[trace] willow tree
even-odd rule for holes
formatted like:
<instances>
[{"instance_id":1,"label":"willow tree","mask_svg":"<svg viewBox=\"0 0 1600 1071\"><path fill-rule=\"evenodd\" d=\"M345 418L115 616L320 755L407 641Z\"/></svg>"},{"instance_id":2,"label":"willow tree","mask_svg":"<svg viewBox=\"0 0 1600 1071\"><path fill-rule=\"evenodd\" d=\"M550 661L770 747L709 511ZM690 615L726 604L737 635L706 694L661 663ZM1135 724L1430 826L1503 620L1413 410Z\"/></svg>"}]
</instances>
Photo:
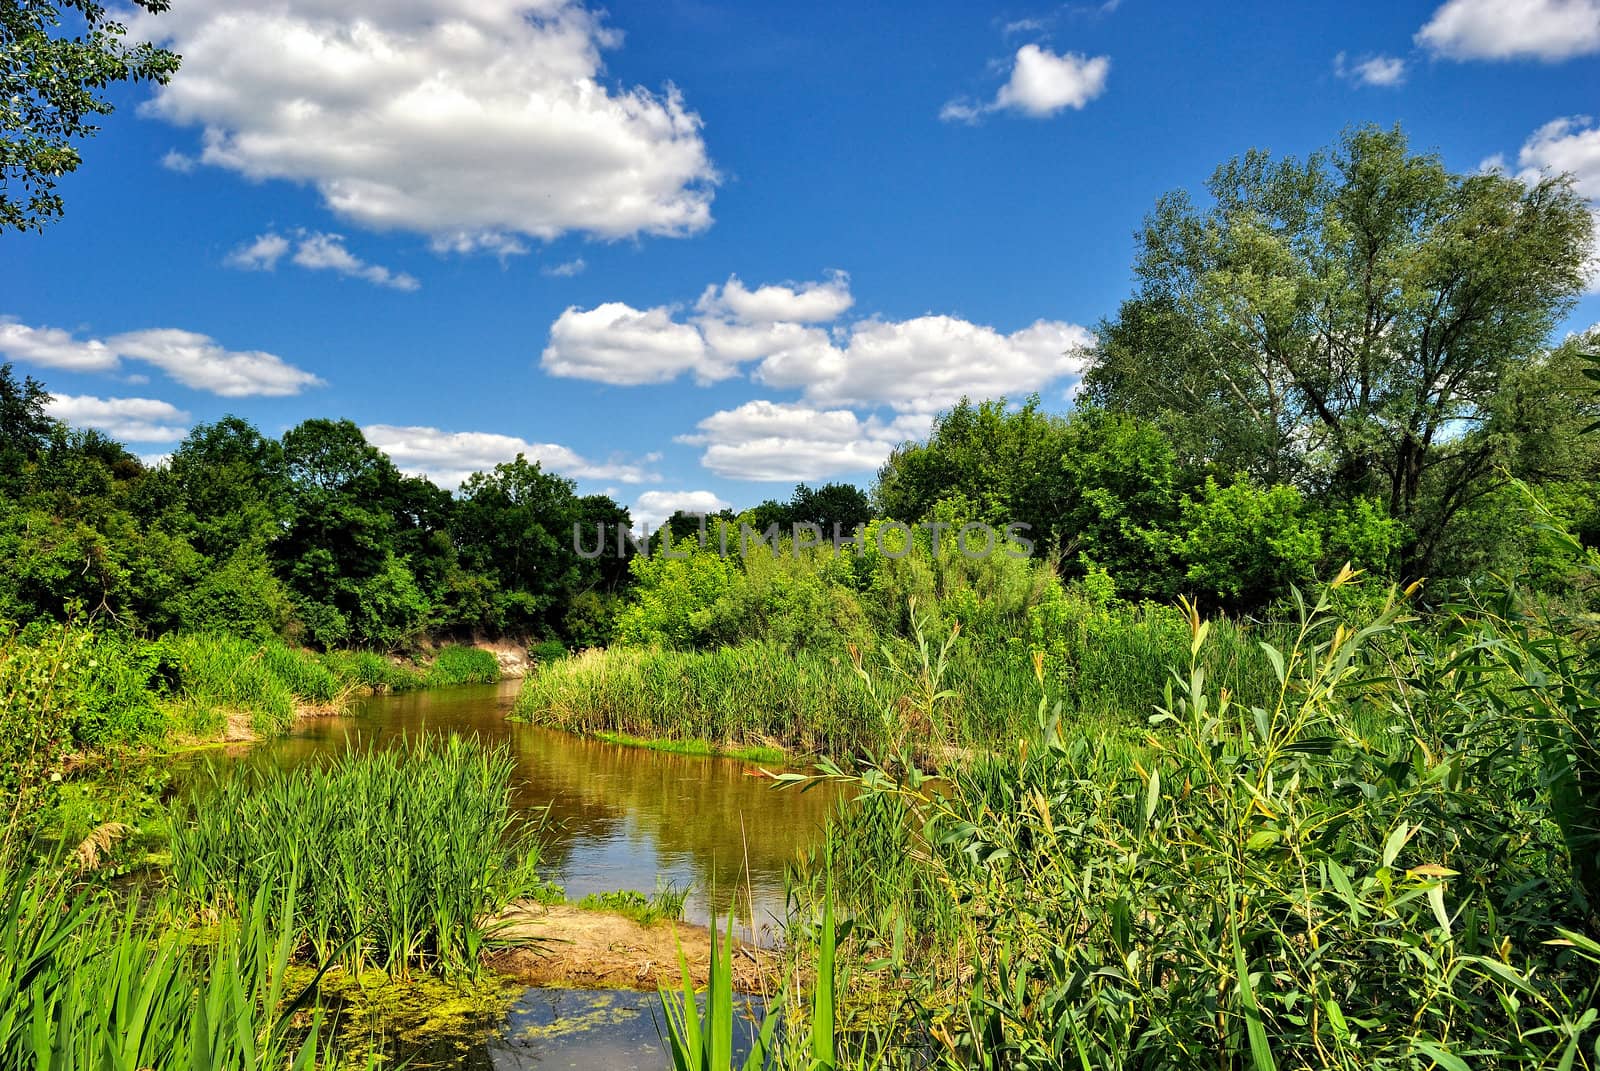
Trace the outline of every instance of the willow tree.
<instances>
[{"instance_id":1,"label":"willow tree","mask_svg":"<svg viewBox=\"0 0 1600 1071\"><path fill-rule=\"evenodd\" d=\"M1191 461L1340 497L1374 496L1416 533L1409 566L1422 569L1435 536L1481 487L1504 445L1495 425L1507 417L1503 393L1521 369L1547 352L1550 333L1584 288L1584 264L1593 242L1589 212L1566 175L1527 183L1496 173L1453 173L1436 155L1412 153L1401 131L1362 127L1304 161L1253 151L1220 167L1207 186L1211 203L1203 209L1182 191L1162 197L1138 236L1137 291L1103 327L1085 379L1088 397L1105 407L1163 419Z\"/></svg>"}]
</instances>

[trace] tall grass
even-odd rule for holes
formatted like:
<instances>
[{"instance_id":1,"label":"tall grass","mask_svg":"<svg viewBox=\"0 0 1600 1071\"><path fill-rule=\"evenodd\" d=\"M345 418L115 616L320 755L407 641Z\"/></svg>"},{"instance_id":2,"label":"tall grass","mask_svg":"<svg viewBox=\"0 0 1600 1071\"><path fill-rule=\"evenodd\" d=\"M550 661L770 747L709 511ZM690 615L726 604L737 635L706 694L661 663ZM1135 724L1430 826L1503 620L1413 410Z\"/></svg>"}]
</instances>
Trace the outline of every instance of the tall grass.
<instances>
[{"instance_id":1,"label":"tall grass","mask_svg":"<svg viewBox=\"0 0 1600 1071\"><path fill-rule=\"evenodd\" d=\"M446 646L437 651L426 675L426 684L431 687L452 686L468 684L491 684L497 682L500 676L498 659L492 652L467 646Z\"/></svg>"},{"instance_id":2,"label":"tall grass","mask_svg":"<svg viewBox=\"0 0 1600 1071\"><path fill-rule=\"evenodd\" d=\"M245 902L264 889L294 897L297 927L320 959L338 958L358 969L371 964L401 975L416 967L445 974L474 972L491 935L486 919L535 885L536 831L513 817L509 796L514 763L508 751L453 736L415 739L394 750L350 751L324 766L284 771L236 770L181 806L174 821L171 876L175 885L196 901Z\"/></svg>"},{"instance_id":3,"label":"tall grass","mask_svg":"<svg viewBox=\"0 0 1600 1071\"><path fill-rule=\"evenodd\" d=\"M1567 698L1588 687L1582 674L1536 680L1495 669L1481 633L1442 637L1412 628L1395 601L1359 630L1338 622L1327 597L1305 609L1288 642L1261 647L1277 687L1265 698L1241 704L1207 672L1216 629L1190 610L1188 650L1138 744L1065 729L1054 698L1037 703L1037 730L1015 748L949 769L937 787L896 757L825 769L863 794L829 836L839 904L855 922L846 952L868 981L851 989L847 1023L875 1013L893 1034L888 1061L918 1067L930 1041L943 1066L1022 1067L1594 1067L1600 1030L1600 949L1562 813L1563 779L1551 776L1544 709L1525 695L1530 686ZM816 859L796 879L803 906L820 896Z\"/></svg>"},{"instance_id":4,"label":"tall grass","mask_svg":"<svg viewBox=\"0 0 1600 1071\"><path fill-rule=\"evenodd\" d=\"M772 742L811 753L848 749L868 731L868 697L842 655L792 654L764 645L748 645L701 653L622 648L590 652L541 666L525 680L511 716L577 732L601 732L699 739L718 744Z\"/></svg>"},{"instance_id":5,"label":"tall grass","mask_svg":"<svg viewBox=\"0 0 1600 1071\"><path fill-rule=\"evenodd\" d=\"M1187 655L1187 626L1175 609L1140 606L1097 607L1080 598L1063 597L1047 603L1013 636L996 631L1001 625L972 614L987 631L977 635L946 608L945 619L910 608L903 636L891 636L880 644L840 644L796 651L772 644L749 643L703 651L619 647L540 665L524 683L512 717L579 732L706 741L724 748L771 742L808 753L837 755L892 746L897 728L881 720L881 700L863 683L869 678L900 688L901 713L914 713L924 681L896 668L920 665L930 629L955 637L944 653L940 722L897 726L956 748L983 749L1032 731L1040 668L1063 703L1064 719L1089 731L1126 736L1142 724L1143 715L1162 700L1171 665ZM1247 702L1270 696L1275 680L1257 642L1281 632L1220 620L1204 658L1211 677Z\"/></svg>"},{"instance_id":6,"label":"tall grass","mask_svg":"<svg viewBox=\"0 0 1600 1071\"><path fill-rule=\"evenodd\" d=\"M18 866L9 858L0 870L0 1071L50 1068L77 1071L274 1071L308 1069L326 1052L309 988L292 993L285 981L297 939L288 921L294 913L292 903L273 901L264 892L245 903L242 918L224 917L207 936L197 939L168 925L160 909L134 903L120 908L100 890L76 890L65 880Z\"/></svg>"},{"instance_id":7,"label":"tall grass","mask_svg":"<svg viewBox=\"0 0 1600 1071\"><path fill-rule=\"evenodd\" d=\"M284 733L294 721L298 706L336 706L348 692L348 686L311 652L290 648L276 641L261 643L221 634L181 634L165 637L165 659L175 680L176 702L188 730L202 736L218 733L231 714L248 716L252 729L263 736Z\"/></svg>"}]
</instances>

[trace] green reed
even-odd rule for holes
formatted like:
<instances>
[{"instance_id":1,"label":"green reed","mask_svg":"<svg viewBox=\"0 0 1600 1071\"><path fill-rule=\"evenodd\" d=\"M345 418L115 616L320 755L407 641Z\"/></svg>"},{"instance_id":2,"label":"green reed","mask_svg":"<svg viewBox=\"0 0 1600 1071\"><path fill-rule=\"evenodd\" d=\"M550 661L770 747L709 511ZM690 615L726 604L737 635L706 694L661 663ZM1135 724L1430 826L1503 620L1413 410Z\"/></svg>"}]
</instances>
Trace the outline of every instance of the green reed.
<instances>
[{"instance_id":1,"label":"green reed","mask_svg":"<svg viewBox=\"0 0 1600 1071\"><path fill-rule=\"evenodd\" d=\"M264 890L244 903L241 917L224 916L206 935L194 937L171 925L160 904L117 904L104 890L77 888L67 879L7 862L0 870L0 1071L55 1069L63 1071L301 1071L329 1058L309 986L295 992L285 983L297 937L291 925L294 901L274 899Z\"/></svg>"},{"instance_id":2,"label":"green reed","mask_svg":"<svg viewBox=\"0 0 1600 1071\"><path fill-rule=\"evenodd\" d=\"M536 884L537 831L512 815L509 796L515 763L507 750L454 736L414 739L393 750L349 751L323 766L306 766L290 771L237 770L183 803L174 819L172 880L196 901L246 901L260 889L293 890L297 925L319 959L338 958L356 968L372 964L401 975L416 967L444 974L474 973L493 933L489 917Z\"/></svg>"}]
</instances>

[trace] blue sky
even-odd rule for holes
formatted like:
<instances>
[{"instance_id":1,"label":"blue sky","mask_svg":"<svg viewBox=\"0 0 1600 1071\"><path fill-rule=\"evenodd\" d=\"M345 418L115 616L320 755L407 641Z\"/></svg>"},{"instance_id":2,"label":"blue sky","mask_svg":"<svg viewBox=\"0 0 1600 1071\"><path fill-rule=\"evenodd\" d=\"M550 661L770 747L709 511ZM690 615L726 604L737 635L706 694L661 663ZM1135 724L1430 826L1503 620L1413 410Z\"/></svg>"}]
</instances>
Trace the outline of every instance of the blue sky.
<instances>
[{"instance_id":1,"label":"blue sky","mask_svg":"<svg viewBox=\"0 0 1600 1071\"><path fill-rule=\"evenodd\" d=\"M736 4L705 0L620 0L601 9L563 0L292 0L243 6L223 0L176 0L174 12L134 23L185 53L184 67L166 90L129 89L62 189L68 215L42 233L0 238L0 354L51 387L63 418L123 435L141 455L161 455L192 424L235 411L275 434L310 415L353 418L404 467L449 482L522 449L652 520L672 508L783 497L797 480L868 480L893 441L925 433L930 415L959 396L1040 393L1065 409L1078 364L1069 354L1129 292L1134 229L1163 191L1199 187L1217 164L1251 146L1304 155L1355 122L1402 123L1414 141L1463 171L1495 161L1513 173L1568 169L1600 204L1600 47L1600 0L1443 0L1414 4L970 4ZM1600 297L1589 295L1566 327L1600 320Z\"/></svg>"}]
</instances>

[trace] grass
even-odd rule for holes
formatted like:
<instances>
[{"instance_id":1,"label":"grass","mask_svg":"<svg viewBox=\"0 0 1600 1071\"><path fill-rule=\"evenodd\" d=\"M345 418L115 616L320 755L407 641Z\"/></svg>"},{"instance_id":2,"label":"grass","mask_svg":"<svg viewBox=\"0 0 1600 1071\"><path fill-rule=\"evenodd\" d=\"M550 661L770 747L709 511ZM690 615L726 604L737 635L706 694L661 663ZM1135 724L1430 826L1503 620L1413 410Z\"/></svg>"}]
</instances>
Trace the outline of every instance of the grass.
<instances>
[{"instance_id":1,"label":"grass","mask_svg":"<svg viewBox=\"0 0 1600 1071\"><path fill-rule=\"evenodd\" d=\"M470 684L492 684L499 680L499 663L493 652L465 646L446 646L437 651L426 675L426 684L430 687L452 686Z\"/></svg>"},{"instance_id":2,"label":"grass","mask_svg":"<svg viewBox=\"0 0 1600 1071\"><path fill-rule=\"evenodd\" d=\"M174 885L197 903L240 903L263 889L291 891L298 910L296 925L319 959L337 959L355 971L374 965L400 975L418 967L444 974L473 974L492 935L487 918L535 885L536 830L517 822L508 805L513 762L508 751L453 736L415 739L397 750L348 752L324 766L303 766L291 772L239 770L182 805L174 819L171 874Z\"/></svg>"},{"instance_id":3,"label":"grass","mask_svg":"<svg viewBox=\"0 0 1600 1071\"><path fill-rule=\"evenodd\" d=\"M622 733L601 730L592 734L596 738L615 745L683 755L726 757L754 764L771 765L787 764L791 757L784 749L771 745L724 746L699 738L680 739L670 738L645 738Z\"/></svg>"},{"instance_id":4,"label":"grass","mask_svg":"<svg viewBox=\"0 0 1600 1071\"><path fill-rule=\"evenodd\" d=\"M1412 627L1398 602L1357 630L1340 622L1324 597L1280 644L1261 649L1277 689L1243 704L1211 676L1222 629L1191 611L1179 673L1138 741L1089 733L1065 720L1041 659L1032 733L931 778L899 754L821 765L825 775L857 789L793 879L790 957L801 963L820 956L804 921L833 905L852 923L839 954L856 967L839 1020L839 1035L875 1042L859 1062L902 1066L933 1039L945 1067L1173 1066L1280 1067L1592 1067L1600 996L1600 944L1570 830L1590 821L1568 789L1591 793L1552 771L1549 743L1592 723L1599 673L1557 634L1486 633L1481 613L1461 633ZM942 685L940 647L920 670ZM1562 745L1570 769L1582 740Z\"/></svg>"},{"instance_id":5,"label":"grass","mask_svg":"<svg viewBox=\"0 0 1600 1071\"><path fill-rule=\"evenodd\" d=\"M581 909L621 915L647 926L662 920L681 920L690 890L668 883L657 888L651 896L635 890L620 890L586 895L575 905Z\"/></svg>"},{"instance_id":6,"label":"grass","mask_svg":"<svg viewBox=\"0 0 1600 1071\"><path fill-rule=\"evenodd\" d=\"M9 857L0 868L0 1069L47 1067L102 1071L274 1071L313 1067L320 1057L330 1064L310 986L289 987L288 974L296 938L287 923L294 906L260 893L243 904L240 917L226 916L199 939L170 924L159 905L117 905L103 890L75 888L66 878L19 866Z\"/></svg>"},{"instance_id":7,"label":"grass","mask_svg":"<svg viewBox=\"0 0 1600 1071\"><path fill-rule=\"evenodd\" d=\"M799 650L752 642L702 651L623 646L538 665L525 681L512 717L629 744L647 740L660 749L697 753L744 753L755 761L780 761L763 750L774 747L803 754L841 755L892 748L900 736L919 736L929 743L930 754L941 748L982 750L1030 731L1041 672L1061 700L1066 721L1100 735L1137 736L1145 714L1162 702L1172 666L1187 655L1187 628L1181 615L1169 608L1138 606L1101 607L1079 597L1062 595L1033 607L1027 620L992 621L973 613L983 631L942 626L933 615L912 616L904 635L892 635L879 645L844 643ZM1275 682L1258 642L1277 636L1276 630L1220 620L1205 656L1208 674L1243 702L1270 696ZM928 721L927 680L918 669L928 658L926 633L944 634L938 723ZM892 724L881 717L884 697L867 686L873 679L905 701Z\"/></svg>"}]
</instances>

